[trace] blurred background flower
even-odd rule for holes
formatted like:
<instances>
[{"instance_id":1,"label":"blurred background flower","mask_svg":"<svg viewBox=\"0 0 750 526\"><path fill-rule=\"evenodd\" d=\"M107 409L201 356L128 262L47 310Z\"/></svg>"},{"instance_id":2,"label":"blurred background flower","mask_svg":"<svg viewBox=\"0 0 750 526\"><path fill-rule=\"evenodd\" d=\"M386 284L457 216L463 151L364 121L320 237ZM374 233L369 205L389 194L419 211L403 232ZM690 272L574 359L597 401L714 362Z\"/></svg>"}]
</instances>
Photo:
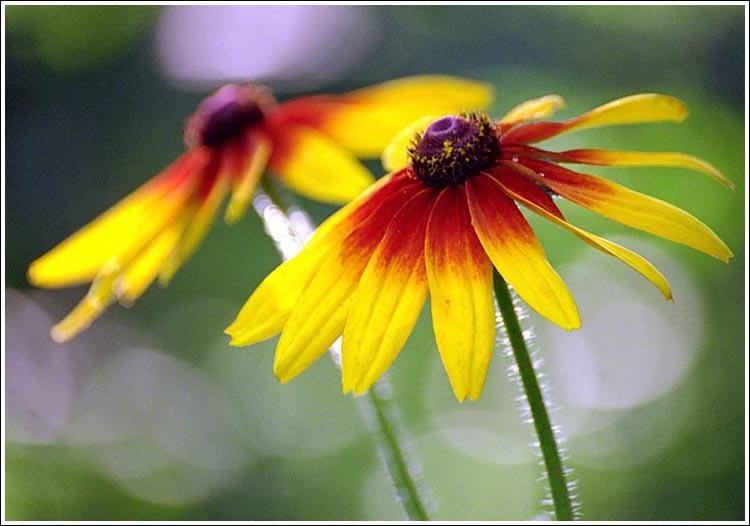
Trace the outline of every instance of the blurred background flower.
<instances>
[{"instance_id":1,"label":"blurred background flower","mask_svg":"<svg viewBox=\"0 0 750 526\"><path fill-rule=\"evenodd\" d=\"M6 519L88 519L402 519L402 514L352 400L339 392L339 372L329 360L320 360L296 381L282 386L272 377L273 340L243 350L230 349L223 331L247 296L280 261L258 218L248 216L232 230L220 224L163 295L155 291L132 309L114 311L76 341L60 346L47 339L47 330L82 293L78 290L50 293L31 290L24 277L28 263L180 153L182 121L208 91L227 81L254 80L270 84L282 99L312 91L341 92L400 76L424 73L458 74L491 82L497 87L496 117L526 99L557 92L568 102L561 119L620 96L650 90L684 99L693 114L683 123L583 131L549 145L560 150L588 143L599 147L686 151L713 163L738 185L734 193L704 177L678 169L594 168L587 171L674 203L710 225L736 254L727 267L684 247L661 243L582 210L564 209L571 221L633 248L661 268L673 286L675 304L667 303L635 274L582 247L576 238L529 216L556 267L573 291L585 322L580 332L565 333L531 313L527 321L559 408L553 418L563 425L586 520L742 519L744 509L744 267L744 9L730 6L271 6L67 6L6 6L5 310ZM519 393L506 371L512 360L500 354L494 358L482 399L458 405L442 373L426 308L404 351L391 368L391 381L439 520L531 519L539 514L541 468L529 445L532 427L522 423L514 400ZM332 206L302 201L318 222L335 210Z\"/></svg>"}]
</instances>

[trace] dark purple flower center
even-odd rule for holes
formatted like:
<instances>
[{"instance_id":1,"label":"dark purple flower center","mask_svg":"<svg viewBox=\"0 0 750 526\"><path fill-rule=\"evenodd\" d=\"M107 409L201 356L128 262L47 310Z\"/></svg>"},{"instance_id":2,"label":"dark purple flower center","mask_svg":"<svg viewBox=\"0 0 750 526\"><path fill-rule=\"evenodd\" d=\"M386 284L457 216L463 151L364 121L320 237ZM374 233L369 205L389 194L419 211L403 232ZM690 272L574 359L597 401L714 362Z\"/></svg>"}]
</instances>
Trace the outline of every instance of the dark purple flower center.
<instances>
[{"instance_id":1,"label":"dark purple flower center","mask_svg":"<svg viewBox=\"0 0 750 526\"><path fill-rule=\"evenodd\" d=\"M276 103L270 91L266 87L257 85L240 85L230 84L221 88L202 101L195 112L187 120L185 126L185 142L189 149L202 145L215 146L240 134L250 125L260 121L264 118L264 111Z\"/></svg>"},{"instance_id":2,"label":"dark purple flower center","mask_svg":"<svg viewBox=\"0 0 750 526\"><path fill-rule=\"evenodd\" d=\"M451 184L459 184L495 163L500 151L498 140L495 134L494 127L487 115L447 116L433 122L409 150L413 169L417 177L425 183L436 188L442 188Z\"/></svg>"}]
</instances>

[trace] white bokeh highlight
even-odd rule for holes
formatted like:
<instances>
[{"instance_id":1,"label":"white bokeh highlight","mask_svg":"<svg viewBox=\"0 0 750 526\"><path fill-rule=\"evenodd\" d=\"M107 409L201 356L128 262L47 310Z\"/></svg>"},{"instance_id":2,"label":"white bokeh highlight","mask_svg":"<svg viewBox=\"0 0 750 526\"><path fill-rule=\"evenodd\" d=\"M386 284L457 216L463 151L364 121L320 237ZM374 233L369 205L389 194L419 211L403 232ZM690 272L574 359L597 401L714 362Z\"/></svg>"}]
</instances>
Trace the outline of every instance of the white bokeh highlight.
<instances>
[{"instance_id":1,"label":"white bokeh highlight","mask_svg":"<svg viewBox=\"0 0 750 526\"><path fill-rule=\"evenodd\" d=\"M66 426L73 402L73 369L70 353L67 348L52 341L47 330L55 321L29 297L13 289L6 289L5 350L5 409L7 438L12 441L30 444L54 443Z\"/></svg>"},{"instance_id":2,"label":"white bokeh highlight","mask_svg":"<svg viewBox=\"0 0 750 526\"><path fill-rule=\"evenodd\" d=\"M351 69L363 61L376 44L380 32L376 20L366 7L339 5L234 5L211 6L190 5L186 6L170 6L164 9L157 28L156 46L157 58L167 76L178 85L202 90L220 83L251 81L264 82L283 89L307 89L336 82L344 78Z\"/></svg>"},{"instance_id":3,"label":"white bokeh highlight","mask_svg":"<svg viewBox=\"0 0 750 526\"><path fill-rule=\"evenodd\" d=\"M218 490L235 482L246 461L246 454L240 444L239 432L232 406L218 386L200 370L164 353L144 348L125 348L113 354L82 382L80 393L66 438L67 444L84 446L95 466L134 495L153 502L176 504L207 498Z\"/></svg>"},{"instance_id":4,"label":"white bokeh highlight","mask_svg":"<svg viewBox=\"0 0 750 526\"><path fill-rule=\"evenodd\" d=\"M540 327L539 335L551 375L556 379L556 389L563 403L598 409L624 409L637 407L666 395L686 376L694 359L702 332L702 306L688 274L676 261L665 253L657 258L650 258L668 279L673 289L674 303L667 302L648 282L617 261L586 251L582 257L564 273L564 277L579 306L582 319L582 330L567 332ZM638 250L638 241L624 237L619 243ZM653 253L654 249L641 241L644 250Z\"/></svg>"},{"instance_id":5,"label":"white bokeh highlight","mask_svg":"<svg viewBox=\"0 0 750 526\"><path fill-rule=\"evenodd\" d=\"M689 402L671 395L679 388L683 397L692 392L685 384L700 348L703 331L703 304L689 272L667 251L655 256L654 246L637 236L611 239L642 254L663 272L672 286L675 303L667 302L653 286L628 267L597 252L586 250L569 266L557 266L574 296L581 312L581 330L568 332L558 328L535 313L521 323L526 329L533 327L536 336L530 343L544 363L540 369L553 424L561 426L563 439L576 464L603 469L636 464L654 456L671 445L689 420ZM517 400L521 391L508 377L507 368L514 360L498 351L494 356L482 396L478 401L459 404L454 401L441 362L435 358L425 386L434 433L449 448L468 457L496 465L517 466L537 463L536 450L528 445L534 440L533 426L523 421Z\"/></svg>"}]
</instances>

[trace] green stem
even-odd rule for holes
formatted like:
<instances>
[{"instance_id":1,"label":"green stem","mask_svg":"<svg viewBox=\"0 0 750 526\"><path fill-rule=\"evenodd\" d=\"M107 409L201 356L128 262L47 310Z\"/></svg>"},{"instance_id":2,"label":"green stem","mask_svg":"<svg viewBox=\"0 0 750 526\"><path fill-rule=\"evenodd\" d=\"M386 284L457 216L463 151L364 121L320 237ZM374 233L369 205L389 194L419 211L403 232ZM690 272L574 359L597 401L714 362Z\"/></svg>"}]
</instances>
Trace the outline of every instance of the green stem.
<instances>
[{"instance_id":1,"label":"green stem","mask_svg":"<svg viewBox=\"0 0 750 526\"><path fill-rule=\"evenodd\" d=\"M550 487L554 507L557 520L572 521L574 517L572 503L558 447L545 404L544 400L515 309L509 288L501 275L495 270L494 275L494 285L495 293L507 335L509 339L529 406L542 453Z\"/></svg>"},{"instance_id":2,"label":"green stem","mask_svg":"<svg viewBox=\"0 0 750 526\"><path fill-rule=\"evenodd\" d=\"M405 433L399 424L400 420L398 409L387 394L391 390L384 375L369 392L358 398L360 409L383 458L386 470L398 494L398 499L410 520L425 521L429 520L416 483L409 468L410 463L403 445ZM301 249L303 236L288 217L288 210L296 206L291 198L280 186L264 178L261 186L262 190L256 194L256 201L264 193L281 214L281 218L274 215L274 221L281 219L282 224L270 224L264 210L256 205L256 210L265 224L266 230L275 243L283 259L291 257L288 251L290 242L294 245L295 251ZM313 224L305 224L304 229L313 231Z\"/></svg>"},{"instance_id":3,"label":"green stem","mask_svg":"<svg viewBox=\"0 0 750 526\"><path fill-rule=\"evenodd\" d=\"M398 498L410 520L419 521L428 521L429 519L418 488L412 475L403 447L398 425L399 415L389 396L380 396L380 391L388 391L387 378L382 377L374 388L360 398L360 405L371 432L375 437L382 454L386 469L397 492Z\"/></svg>"}]
</instances>

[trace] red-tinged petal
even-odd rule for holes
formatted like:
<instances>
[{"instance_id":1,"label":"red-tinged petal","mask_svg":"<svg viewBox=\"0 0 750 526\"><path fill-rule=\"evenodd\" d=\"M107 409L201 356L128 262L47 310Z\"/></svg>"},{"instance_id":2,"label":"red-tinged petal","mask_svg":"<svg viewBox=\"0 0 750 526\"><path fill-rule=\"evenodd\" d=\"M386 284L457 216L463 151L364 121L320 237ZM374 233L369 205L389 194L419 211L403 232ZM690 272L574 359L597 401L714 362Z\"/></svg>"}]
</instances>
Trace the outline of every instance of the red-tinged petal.
<instances>
[{"instance_id":1,"label":"red-tinged petal","mask_svg":"<svg viewBox=\"0 0 750 526\"><path fill-rule=\"evenodd\" d=\"M534 182L532 178L523 177L516 174L514 170L527 170L529 169L516 163L506 162L502 161L500 167L496 167L488 170L488 174L501 184L506 194L515 199L515 196L522 196L527 200L532 202L538 207L542 208L548 213L555 216L561 220L565 221L562 211L557 206L550 195L538 184Z\"/></svg>"},{"instance_id":2,"label":"red-tinged petal","mask_svg":"<svg viewBox=\"0 0 750 526\"><path fill-rule=\"evenodd\" d=\"M425 115L433 114L438 115L466 111L486 109L494 100L493 88L488 84L459 78L444 76L416 76L391 81L338 96L318 96L301 98L281 105L279 112L284 118L316 127L339 144L359 157L376 158L397 132L415 120Z\"/></svg>"},{"instance_id":3,"label":"red-tinged petal","mask_svg":"<svg viewBox=\"0 0 750 526\"><path fill-rule=\"evenodd\" d=\"M380 205L392 195L402 194L416 184L406 173L398 173L380 180L357 199L334 214L320 226L312 238L298 255L278 267L260 284L247 301L234 321L225 331L232 337L230 344L236 346L245 346L271 337L281 332L303 293L326 259L331 251L336 249L347 234L374 213Z\"/></svg>"},{"instance_id":4,"label":"red-tinged petal","mask_svg":"<svg viewBox=\"0 0 750 526\"><path fill-rule=\"evenodd\" d=\"M591 246L603 252L620 260L641 274L658 288L667 300L672 300L671 289L668 282L661 272L643 257L615 243L585 231L567 222L562 215L553 203L554 210L550 208L548 201L552 201L548 195L535 184L529 180L506 169L507 170L495 170L496 179L507 195L548 220L572 232L582 240Z\"/></svg>"},{"instance_id":5,"label":"red-tinged petal","mask_svg":"<svg viewBox=\"0 0 750 526\"><path fill-rule=\"evenodd\" d=\"M366 190L349 203L338 210L322 223L316 230L312 237L313 240L328 234L335 229L347 229L348 225L340 226L347 221L354 224L364 221L379 207L381 203L393 194L398 193L405 195L415 192L421 185L410 170L402 170L395 173L387 174L378 180Z\"/></svg>"},{"instance_id":6,"label":"red-tinged petal","mask_svg":"<svg viewBox=\"0 0 750 526\"><path fill-rule=\"evenodd\" d=\"M502 124L507 124L548 117L558 110L565 106L564 100L560 97L556 95L548 95L539 98L526 101L518 105L506 114L499 122Z\"/></svg>"},{"instance_id":7,"label":"red-tinged petal","mask_svg":"<svg viewBox=\"0 0 750 526\"><path fill-rule=\"evenodd\" d=\"M98 275L102 267L114 258L122 266L128 261L166 225L182 211L200 181L202 171L210 160L210 153L202 148L186 153L154 179L144 185L115 206L69 237L49 252L32 263L28 271L28 279L32 284L42 287L64 287L90 282Z\"/></svg>"},{"instance_id":8,"label":"red-tinged petal","mask_svg":"<svg viewBox=\"0 0 750 526\"><path fill-rule=\"evenodd\" d=\"M516 127L506 133L502 138L502 142L508 144L525 144L544 140L562 133L593 127L615 125L668 121L682 122L689 112L683 102L673 97L657 94L639 94L617 99L567 121L556 123L544 122L532 123Z\"/></svg>"},{"instance_id":9,"label":"red-tinged petal","mask_svg":"<svg viewBox=\"0 0 750 526\"><path fill-rule=\"evenodd\" d=\"M347 203L368 187L374 180L369 171L349 152L324 135L313 128L297 125L274 130L272 137L274 148L269 160L269 166L274 173L279 176L286 186L300 194L317 200L339 204Z\"/></svg>"},{"instance_id":10,"label":"red-tinged petal","mask_svg":"<svg viewBox=\"0 0 750 526\"><path fill-rule=\"evenodd\" d=\"M188 224L178 245L162 268L159 274L160 285L165 286L169 283L176 272L195 251L207 234L214 221L220 206L229 190L231 174L231 168L224 166L218 165L214 168L218 171L213 174L205 174L199 200L193 204L195 210Z\"/></svg>"},{"instance_id":11,"label":"red-tinged petal","mask_svg":"<svg viewBox=\"0 0 750 526\"><path fill-rule=\"evenodd\" d=\"M342 360L343 392L365 393L394 360L406 341L418 318L427 295L428 289L424 260L424 246L426 225L435 197L435 192L429 188L417 193L395 214L361 278L358 286L351 299L351 307L343 334Z\"/></svg>"},{"instance_id":12,"label":"red-tinged petal","mask_svg":"<svg viewBox=\"0 0 750 526\"><path fill-rule=\"evenodd\" d=\"M237 151L229 151L227 155L233 156L242 155L233 161L236 168L232 175L232 192L224 216L225 222L231 225L236 223L244 214L268 162L271 152L271 141L262 134L251 134Z\"/></svg>"},{"instance_id":13,"label":"red-tinged petal","mask_svg":"<svg viewBox=\"0 0 750 526\"><path fill-rule=\"evenodd\" d=\"M391 184L390 194L380 193L380 199L371 201L373 206L361 207L354 213L345 218L328 236L335 240L334 245L320 265L316 275L304 291L284 327L275 355L274 372L282 382L286 382L303 371L323 354L342 333L350 305L350 300L369 261L383 236L390 221L411 195L395 190Z\"/></svg>"},{"instance_id":14,"label":"red-tinged petal","mask_svg":"<svg viewBox=\"0 0 750 526\"><path fill-rule=\"evenodd\" d=\"M590 149L568 150L559 154L562 162L610 166L657 166L678 167L703 172L729 188L734 188L734 184L715 167L702 159L686 154L675 152L645 152L614 150Z\"/></svg>"},{"instance_id":15,"label":"red-tinged petal","mask_svg":"<svg viewBox=\"0 0 750 526\"><path fill-rule=\"evenodd\" d=\"M192 214L190 211L185 211L182 216L168 225L147 244L141 251L125 268L115 283L115 291L120 303L129 307L136 299L140 297L157 276L178 246Z\"/></svg>"},{"instance_id":16,"label":"red-tinged petal","mask_svg":"<svg viewBox=\"0 0 750 526\"><path fill-rule=\"evenodd\" d=\"M607 217L627 225L690 247L718 258L725 262L732 256L732 252L711 229L688 213L668 203L634 191L601 178L572 171L553 164L535 160L527 159L522 162L532 170L528 173L556 193L573 202Z\"/></svg>"},{"instance_id":17,"label":"red-tinged petal","mask_svg":"<svg viewBox=\"0 0 750 526\"><path fill-rule=\"evenodd\" d=\"M328 236L310 242L305 249L291 259L283 263L268 275L248 299L230 326L225 329L225 333L231 337L230 346L246 346L272 337L281 331L304 290L311 281L317 270L331 248Z\"/></svg>"},{"instance_id":18,"label":"red-tinged petal","mask_svg":"<svg viewBox=\"0 0 750 526\"><path fill-rule=\"evenodd\" d=\"M706 161L690 155L674 152L646 152L615 150L591 149L580 149L561 152L554 152L532 147L527 145L513 145L502 147L501 158L506 161L527 158L550 161L558 163L567 163L609 166L660 166L679 167L699 171L707 174L729 188L734 188L734 184L715 167Z\"/></svg>"},{"instance_id":19,"label":"red-tinged petal","mask_svg":"<svg viewBox=\"0 0 750 526\"><path fill-rule=\"evenodd\" d=\"M58 343L63 343L70 340L93 323L115 299L115 291L114 284L122 270L118 263L113 260L103 266L99 274L95 277L89 290L79 304L62 320L52 328L50 334L53 340Z\"/></svg>"},{"instance_id":20,"label":"red-tinged petal","mask_svg":"<svg viewBox=\"0 0 750 526\"><path fill-rule=\"evenodd\" d=\"M477 237L472 226L463 186L449 186L442 190L432 210L427 227L425 247L425 261L430 292L433 326L439 351L456 397L462 402L467 396L475 401L481 394L494 347L495 325L495 315L492 278L492 265Z\"/></svg>"},{"instance_id":21,"label":"red-tinged petal","mask_svg":"<svg viewBox=\"0 0 750 526\"><path fill-rule=\"evenodd\" d=\"M486 175L477 175L466 182L468 201L474 228L485 251L498 271L529 306L561 327L568 330L580 328L580 319L576 305L566 285L547 260L545 253L532 229L515 204L502 190L496 181Z\"/></svg>"}]
</instances>

